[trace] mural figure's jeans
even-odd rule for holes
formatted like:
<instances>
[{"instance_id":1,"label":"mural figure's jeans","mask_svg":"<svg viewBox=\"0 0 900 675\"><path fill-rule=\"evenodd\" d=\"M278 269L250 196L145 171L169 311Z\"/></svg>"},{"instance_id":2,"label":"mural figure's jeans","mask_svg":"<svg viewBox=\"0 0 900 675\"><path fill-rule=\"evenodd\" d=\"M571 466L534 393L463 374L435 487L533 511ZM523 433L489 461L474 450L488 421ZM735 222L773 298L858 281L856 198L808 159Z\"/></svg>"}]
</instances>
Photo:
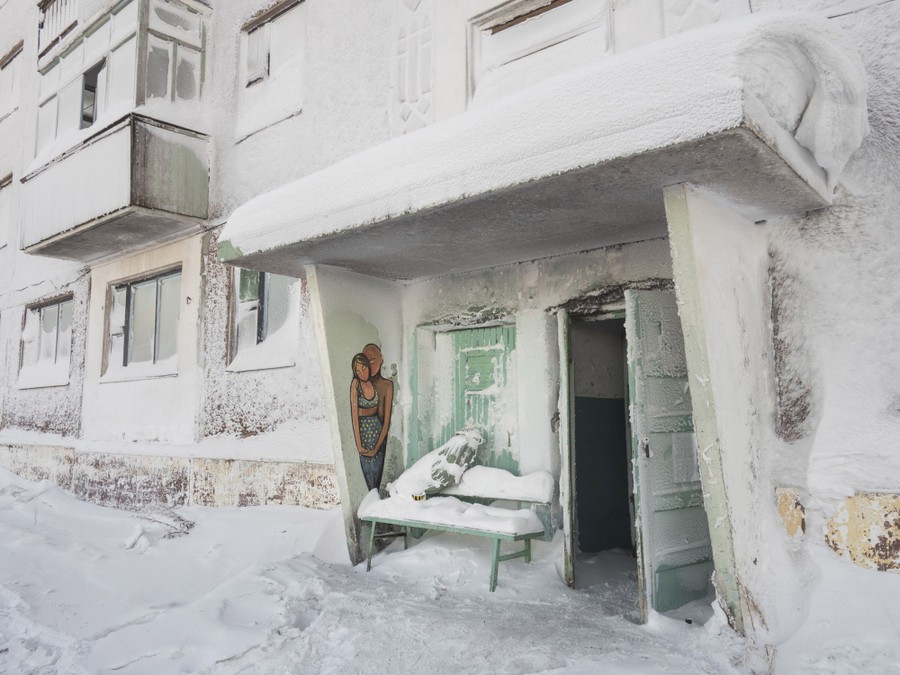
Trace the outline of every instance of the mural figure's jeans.
<instances>
[{"instance_id":1,"label":"mural figure's jeans","mask_svg":"<svg viewBox=\"0 0 900 675\"><path fill-rule=\"evenodd\" d=\"M385 448L383 447L372 457L360 456L361 466L368 490L379 487L383 473L385 454ZM381 433L382 423L376 414L359 418L360 437L363 447L370 451L375 446Z\"/></svg>"}]
</instances>

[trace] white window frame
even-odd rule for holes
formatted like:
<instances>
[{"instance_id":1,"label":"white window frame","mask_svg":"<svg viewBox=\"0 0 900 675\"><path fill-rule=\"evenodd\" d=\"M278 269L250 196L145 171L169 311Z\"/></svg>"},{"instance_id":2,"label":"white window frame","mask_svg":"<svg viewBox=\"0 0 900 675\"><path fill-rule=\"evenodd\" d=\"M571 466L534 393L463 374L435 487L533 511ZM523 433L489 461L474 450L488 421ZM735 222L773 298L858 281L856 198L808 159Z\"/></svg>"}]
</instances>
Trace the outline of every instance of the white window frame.
<instances>
[{"instance_id":1,"label":"white window frame","mask_svg":"<svg viewBox=\"0 0 900 675\"><path fill-rule=\"evenodd\" d=\"M19 40L15 45L0 58L0 107L0 121L13 114L19 107L18 97L22 75L21 68L22 59L20 57L23 50L23 41Z\"/></svg>"},{"instance_id":2,"label":"white window frame","mask_svg":"<svg viewBox=\"0 0 900 675\"><path fill-rule=\"evenodd\" d=\"M178 348L183 291L183 279L182 270L180 266L109 284L107 295L105 369L100 381L105 382L177 376ZM152 282L156 285L153 331L151 337L151 359L147 361L133 361L132 352L134 339L134 311L133 302L136 289ZM179 289L175 325L172 329L175 334L175 352L167 357L161 358L159 353L160 343L162 299L161 282L178 277ZM118 292L124 293L124 304L115 300ZM119 311L123 312L121 317L116 315Z\"/></svg>"},{"instance_id":3,"label":"white window frame","mask_svg":"<svg viewBox=\"0 0 900 675\"><path fill-rule=\"evenodd\" d=\"M20 367L17 388L24 389L63 386L69 385L74 317L74 297L71 294L26 307L23 319ZM55 315L54 335L52 349L52 359L46 353L43 326L45 315ZM60 326L67 311L68 321L67 338L60 334ZM66 339L69 343L64 345L61 341Z\"/></svg>"},{"instance_id":4,"label":"white window frame","mask_svg":"<svg viewBox=\"0 0 900 675\"><path fill-rule=\"evenodd\" d=\"M611 44L610 28L612 24L612 0L578 0L584 7L596 1L597 9L605 10L599 23L590 10L581 9L585 13L581 18L573 19L568 27L560 32L547 35L543 40L537 40L518 51L512 51L491 63L485 63L483 52L485 46L484 42L491 35L515 28L529 18L536 18L559 9L567 12L573 8L563 9L576 0L510 0L470 18L468 22L467 51L467 103L472 102L480 80L493 71L569 40L606 24L605 48Z\"/></svg>"},{"instance_id":5,"label":"white window frame","mask_svg":"<svg viewBox=\"0 0 900 675\"><path fill-rule=\"evenodd\" d=\"M232 275L232 296L230 322L229 357L228 371L235 372L290 367L296 364L295 355L299 337L299 303L300 281L267 272L234 268ZM269 293L273 277L288 285L288 309L281 324L273 329L269 323ZM255 296L242 298L242 276L258 275ZM243 335L241 331L249 331L249 337Z\"/></svg>"}]
</instances>

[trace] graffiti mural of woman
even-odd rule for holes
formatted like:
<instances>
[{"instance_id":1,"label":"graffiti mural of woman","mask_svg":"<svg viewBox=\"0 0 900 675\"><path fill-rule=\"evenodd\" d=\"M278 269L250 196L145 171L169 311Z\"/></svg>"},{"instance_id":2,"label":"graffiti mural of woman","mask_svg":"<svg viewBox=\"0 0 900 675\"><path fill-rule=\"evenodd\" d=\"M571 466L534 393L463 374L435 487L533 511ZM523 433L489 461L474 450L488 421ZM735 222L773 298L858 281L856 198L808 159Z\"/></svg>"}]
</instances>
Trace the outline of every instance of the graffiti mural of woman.
<instances>
[{"instance_id":1,"label":"graffiti mural of woman","mask_svg":"<svg viewBox=\"0 0 900 675\"><path fill-rule=\"evenodd\" d=\"M353 378L351 382L350 393L351 416L356 447L360 457L361 466L368 490L380 487L384 465L386 440L390 425L393 393L393 383L381 377L380 371L383 361L378 345L368 344L361 353L355 355L352 360Z\"/></svg>"}]
</instances>

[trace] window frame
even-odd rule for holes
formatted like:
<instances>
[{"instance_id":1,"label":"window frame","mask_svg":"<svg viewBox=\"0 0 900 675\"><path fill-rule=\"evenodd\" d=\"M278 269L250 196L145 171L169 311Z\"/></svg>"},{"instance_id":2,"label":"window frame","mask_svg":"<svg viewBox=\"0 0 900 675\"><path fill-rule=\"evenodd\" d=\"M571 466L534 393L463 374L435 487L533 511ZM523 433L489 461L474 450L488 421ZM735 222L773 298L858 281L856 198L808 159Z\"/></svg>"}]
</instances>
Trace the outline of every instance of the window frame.
<instances>
[{"instance_id":1,"label":"window frame","mask_svg":"<svg viewBox=\"0 0 900 675\"><path fill-rule=\"evenodd\" d=\"M75 306L73 293L68 293L25 305L22 318L17 389L27 389L66 386L70 383L71 357L73 351ZM56 318L54 332L53 361L42 359L43 349L42 341L43 335L44 312L51 308L55 308ZM64 362L60 362L60 328L64 305L70 304L70 313L68 326L69 342ZM30 340L26 338L30 321L34 322L35 337ZM35 361L28 362L29 352L35 354Z\"/></svg>"},{"instance_id":2,"label":"window frame","mask_svg":"<svg viewBox=\"0 0 900 675\"><path fill-rule=\"evenodd\" d=\"M271 278L274 273L244 268L234 267L230 275L229 322L227 360L226 370L234 372L290 367L296 364L293 351L284 349L276 354L259 354L265 349L259 349L268 339L285 331L294 337L293 344L298 344L299 334L299 299L298 295L301 291L300 279L278 275L287 279L287 299L288 305L282 321L273 331L270 326L271 308L270 292L272 287ZM256 303L251 311L255 310L256 314L253 345L240 338L242 306L245 303ZM243 273L258 274L255 299L241 299L241 277ZM295 325L291 328L292 321Z\"/></svg>"},{"instance_id":3,"label":"window frame","mask_svg":"<svg viewBox=\"0 0 900 675\"><path fill-rule=\"evenodd\" d=\"M265 82L271 75L271 55L270 28L272 23L283 15L299 6L305 0L284 0L252 17L241 27L243 48L241 52L241 66L239 71L242 75L244 89ZM250 71L250 36L255 33L259 33L265 52L265 64Z\"/></svg>"},{"instance_id":4,"label":"window frame","mask_svg":"<svg viewBox=\"0 0 900 675\"><path fill-rule=\"evenodd\" d=\"M107 284L107 298L105 316L105 339L101 382L177 376L179 331L183 301L183 268L180 264L113 281ZM133 361L134 288L155 282L153 329L151 337L151 359L147 361ZM172 355L159 359L159 350L161 319L161 281L179 277L179 288L175 332L175 349ZM118 305L116 295L120 290L124 291L123 314L121 332L113 323L115 310ZM114 346L114 338L121 338L121 347Z\"/></svg>"}]
</instances>

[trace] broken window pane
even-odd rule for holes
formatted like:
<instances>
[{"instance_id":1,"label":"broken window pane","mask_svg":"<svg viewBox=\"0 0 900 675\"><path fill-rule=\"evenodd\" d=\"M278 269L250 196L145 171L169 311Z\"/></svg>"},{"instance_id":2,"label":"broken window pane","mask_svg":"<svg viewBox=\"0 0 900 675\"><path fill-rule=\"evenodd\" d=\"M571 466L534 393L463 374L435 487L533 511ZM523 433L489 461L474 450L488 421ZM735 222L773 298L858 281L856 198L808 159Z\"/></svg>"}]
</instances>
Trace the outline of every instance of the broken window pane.
<instances>
[{"instance_id":1,"label":"broken window pane","mask_svg":"<svg viewBox=\"0 0 900 675\"><path fill-rule=\"evenodd\" d=\"M98 113L98 98L99 82L101 75L105 78L105 59L84 73L83 77L82 94L82 99L81 128L89 127L97 119Z\"/></svg>"}]
</instances>

